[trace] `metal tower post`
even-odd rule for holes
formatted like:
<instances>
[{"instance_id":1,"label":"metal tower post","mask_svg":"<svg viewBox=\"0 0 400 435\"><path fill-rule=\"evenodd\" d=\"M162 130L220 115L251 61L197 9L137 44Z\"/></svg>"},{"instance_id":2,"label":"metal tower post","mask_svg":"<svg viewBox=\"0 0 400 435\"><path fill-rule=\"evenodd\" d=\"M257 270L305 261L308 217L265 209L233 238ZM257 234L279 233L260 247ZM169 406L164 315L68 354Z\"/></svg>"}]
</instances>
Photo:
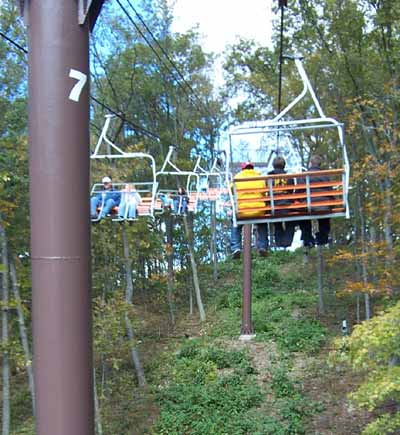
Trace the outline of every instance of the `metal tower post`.
<instances>
[{"instance_id":1,"label":"metal tower post","mask_svg":"<svg viewBox=\"0 0 400 435\"><path fill-rule=\"evenodd\" d=\"M36 426L38 435L89 435L94 433L92 365L89 200L89 51L88 46L89 22L78 24L78 1L66 0L28 0L27 4L29 25L29 92L30 198L32 279L33 303L33 359L36 393Z\"/></svg>"},{"instance_id":2,"label":"metal tower post","mask_svg":"<svg viewBox=\"0 0 400 435\"><path fill-rule=\"evenodd\" d=\"M253 338L252 314L251 316L252 306L252 285L251 280L252 270L251 247L251 242L252 224L245 224L243 227L243 303L242 312L241 339L245 340Z\"/></svg>"}]
</instances>

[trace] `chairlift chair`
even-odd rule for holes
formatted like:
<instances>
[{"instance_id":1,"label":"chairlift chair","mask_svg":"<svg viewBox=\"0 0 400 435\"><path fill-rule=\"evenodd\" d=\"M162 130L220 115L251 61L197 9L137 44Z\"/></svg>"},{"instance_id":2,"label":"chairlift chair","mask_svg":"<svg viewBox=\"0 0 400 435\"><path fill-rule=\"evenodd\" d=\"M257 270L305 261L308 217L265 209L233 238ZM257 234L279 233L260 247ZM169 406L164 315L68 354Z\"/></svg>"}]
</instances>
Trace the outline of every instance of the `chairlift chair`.
<instances>
[{"instance_id":1,"label":"chairlift chair","mask_svg":"<svg viewBox=\"0 0 400 435\"><path fill-rule=\"evenodd\" d=\"M211 169L208 171L200 165L201 157L199 156L196 162L196 164L193 170L194 172L199 174L200 179L199 200L202 201L217 201L220 197L223 191L224 180L225 178L223 173L217 169L218 156L214 160Z\"/></svg>"},{"instance_id":2,"label":"chairlift chair","mask_svg":"<svg viewBox=\"0 0 400 435\"><path fill-rule=\"evenodd\" d=\"M228 184L232 174L232 168L238 166L238 162L232 162L232 144L234 136L275 133L277 137L283 134L291 134L308 130L319 130L336 132L338 143L341 150L343 164L342 168L323 170L315 172L308 171L299 173L271 175L236 180L232 179L232 187L229 192L233 210L233 222L235 226L242 224L291 221L343 217L349 218L348 196L350 167L344 140L344 125L331 117L326 117L319 103L299 57L292 57L303 83L303 90L293 101L272 120L249 122L229 128L229 137L230 145L227 158L230 163L226 168L226 179ZM308 92L311 97L319 116L314 118L285 120L284 116L289 114L290 110L305 97ZM277 186L273 181L279 179L294 180L295 185ZM251 189L249 183L262 179L266 187L257 189ZM246 193L255 191L265 198L265 202L259 198L246 198ZM252 212L258 217L252 218L243 217L243 209L247 212ZM316 183L312 181L318 176L327 177L327 181ZM252 203L259 203L252 207ZM264 205L260 206L261 201Z\"/></svg>"},{"instance_id":3,"label":"chairlift chair","mask_svg":"<svg viewBox=\"0 0 400 435\"><path fill-rule=\"evenodd\" d=\"M178 196L178 189L167 189L160 187L164 184L160 181L173 177L179 177L184 178L184 182L186 187L186 193L189 198L188 207L188 211L196 213L199 197L199 187L200 179L199 174L192 171L184 171L179 169L171 160L172 155L176 147L170 146L168 153L161 169L155 174L155 178L159 187L155 204L155 208L156 212L161 213L165 210L160 199L160 194L166 194L171 193L174 197ZM194 184L192 181L194 178ZM175 180L175 186L177 184Z\"/></svg>"},{"instance_id":4,"label":"chairlift chair","mask_svg":"<svg viewBox=\"0 0 400 435\"><path fill-rule=\"evenodd\" d=\"M154 208L157 189L156 172L156 166L154 158L149 154L141 152L125 152L107 138L107 133L112 119L115 115L106 114L105 117L105 122L101 133L94 151L90 158L94 160L99 159L108 159L112 160L123 159L141 159L149 162L149 166L151 170L151 179L144 181L130 180L125 183L119 182L112 184L123 192L123 187L127 184L134 184L142 199L141 203L137 205L136 213L138 217L143 216L154 217ZM96 182L91 189L91 197L102 192L102 184ZM118 214L118 209L116 206L112 211L111 215L113 221L119 221ZM99 209L97 218L91 218L92 222L99 221L102 209L104 205L104 199ZM103 148L106 148L106 152L102 152Z\"/></svg>"}]
</instances>

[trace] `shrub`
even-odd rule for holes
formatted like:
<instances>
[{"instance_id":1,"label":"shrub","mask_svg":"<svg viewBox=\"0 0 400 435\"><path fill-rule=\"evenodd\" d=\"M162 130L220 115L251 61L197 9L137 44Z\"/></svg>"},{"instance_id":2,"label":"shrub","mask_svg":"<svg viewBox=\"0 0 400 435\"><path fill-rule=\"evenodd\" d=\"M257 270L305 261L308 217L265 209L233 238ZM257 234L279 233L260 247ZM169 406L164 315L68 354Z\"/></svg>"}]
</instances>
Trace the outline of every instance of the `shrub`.
<instances>
[{"instance_id":1,"label":"shrub","mask_svg":"<svg viewBox=\"0 0 400 435\"><path fill-rule=\"evenodd\" d=\"M229 351L213 346L208 346L200 340L194 340L184 344L177 354L173 366L172 374L158 390L156 394L161 408L160 418L155 427L154 433L159 435L163 434L174 435L189 433L193 435L204 435L241 434L256 433L259 422L247 412L260 404L262 400L262 395L251 374L254 370L245 351Z\"/></svg>"},{"instance_id":2,"label":"shrub","mask_svg":"<svg viewBox=\"0 0 400 435\"><path fill-rule=\"evenodd\" d=\"M400 358L400 301L395 306L375 317L356 326L350 337L335 341L335 351L331 353L330 358L334 364L347 363L355 370L365 374L364 382L360 386L350 397L358 406L363 407L371 411L378 411L381 406L392 401L398 403L400 399L400 366L397 365ZM399 433L397 429L400 428L400 418L399 414L392 415L384 414L365 428L363 434Z\"/></svg>"}]
</instances>

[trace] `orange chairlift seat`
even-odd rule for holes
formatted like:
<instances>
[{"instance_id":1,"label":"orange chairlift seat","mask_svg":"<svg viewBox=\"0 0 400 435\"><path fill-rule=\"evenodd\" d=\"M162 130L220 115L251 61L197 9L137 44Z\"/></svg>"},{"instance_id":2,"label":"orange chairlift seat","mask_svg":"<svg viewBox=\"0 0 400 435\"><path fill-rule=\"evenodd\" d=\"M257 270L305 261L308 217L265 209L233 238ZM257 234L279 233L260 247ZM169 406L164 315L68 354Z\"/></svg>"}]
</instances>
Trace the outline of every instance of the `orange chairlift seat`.
<instances>
[{"instance_id":1,"label":"orange chairlift seat","mask_svg":"<svg viewBox=\"0 0 400 435\"><path fill-rule=\"evenodd\" d=\"M250 223L278 222L343 217L349 218L348 194L350 168L344 138L344 129L342 124L332 118L326 117L318 101L304 69L300 58L295 56L294 60L303 83L303 91L280 113L273 120L258 122L250 122L239 126L231 127L229 131L230 147L228 158L231 164L227 166L226 179L231 181L230 198L233 210L233 219L234 225ZM229 166L238 166L232 160L232 137L247 134L267 134L271 133L277 134L299 132L311 129L333 129L341 150L343 164L342 168L286 174L268 175L249 178L232 179L232 173ZM284 116L309 92L319 116L315 118L292 120L283 120ZM278 179L288 182L273 183ZM254 188L255 180L256 184L261 187Z\"/></svg>"},{"instance_id":2,"label":"orange chairlift seat","mask_svg":"<svg viewBox=\"0 0 400 435\"><path fill-rule=\"evenodd\" d=\"M157 183L158 189L156 193L156 198L154 206L156 213L164 213L165 208L160 198L161 195L166 195L170 194L173 198L179 197L177 185L177 178L183 179L182 185L186 188L186 193L189 199L187 208L188 212L197 212L197 209L199 197L199 174L192 171L185 171L178 168L171 160L175 147L171 146L170 145L169 150L161 169L154 175Z\"/></svg>"},{"instance_id":3,"label":"orange chairlift seat","mask_svg":"<svg viewBox=\"0 0 400 435\"><path fill-rule=\"evenodd\" d=\"M113 187L117 190L121 191L121 195L127 194L124 191L127 185L134 185L141 198L140 202L136 207L136 217L147 216L154 217L155 200L157 191L156 170L155 159L149 154L141 152L125 152L107 138L107 132L109 128L111 120L115 115L105 115L106 120L94 151L90 159L108 159L112 160L117 159L144 160L149 163L151 178L145 181L131 180L124 182L117 182L113 183ZM100 183L96 183L92 186L91 193L91 197L103 193L103 185ZM122 221L118 216L118 207L114 207L111 211L111 216L113 221ZM98 211L98 218L92 219L92 223L98 221L104 204L104 196ZM125 216L123 220L136 220L130 219ZM106 147L106 152L102 153L103 147Z\"/></svg>"}]
</instances>

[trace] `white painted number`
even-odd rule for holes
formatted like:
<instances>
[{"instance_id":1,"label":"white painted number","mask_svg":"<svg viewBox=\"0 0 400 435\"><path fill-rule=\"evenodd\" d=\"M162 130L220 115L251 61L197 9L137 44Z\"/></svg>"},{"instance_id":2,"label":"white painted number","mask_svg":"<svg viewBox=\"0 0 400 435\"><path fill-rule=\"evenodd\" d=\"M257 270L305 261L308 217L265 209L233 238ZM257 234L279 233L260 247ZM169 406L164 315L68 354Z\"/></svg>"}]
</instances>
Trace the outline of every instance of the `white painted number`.
<instances>
[{"instance_id":1,"label":"white painted number","mask_svg":"<svg viewBox=\"0 0 400 435\"><path fill-rule=\"evenodd\" d=\"M69 76L70 77L75 79L79 81L74 85L69 95L69 99L78 102L83 88L86 83L87 79L87 75L79 71L74 69L70 69Z\"/></svg>"}]
</instances>

